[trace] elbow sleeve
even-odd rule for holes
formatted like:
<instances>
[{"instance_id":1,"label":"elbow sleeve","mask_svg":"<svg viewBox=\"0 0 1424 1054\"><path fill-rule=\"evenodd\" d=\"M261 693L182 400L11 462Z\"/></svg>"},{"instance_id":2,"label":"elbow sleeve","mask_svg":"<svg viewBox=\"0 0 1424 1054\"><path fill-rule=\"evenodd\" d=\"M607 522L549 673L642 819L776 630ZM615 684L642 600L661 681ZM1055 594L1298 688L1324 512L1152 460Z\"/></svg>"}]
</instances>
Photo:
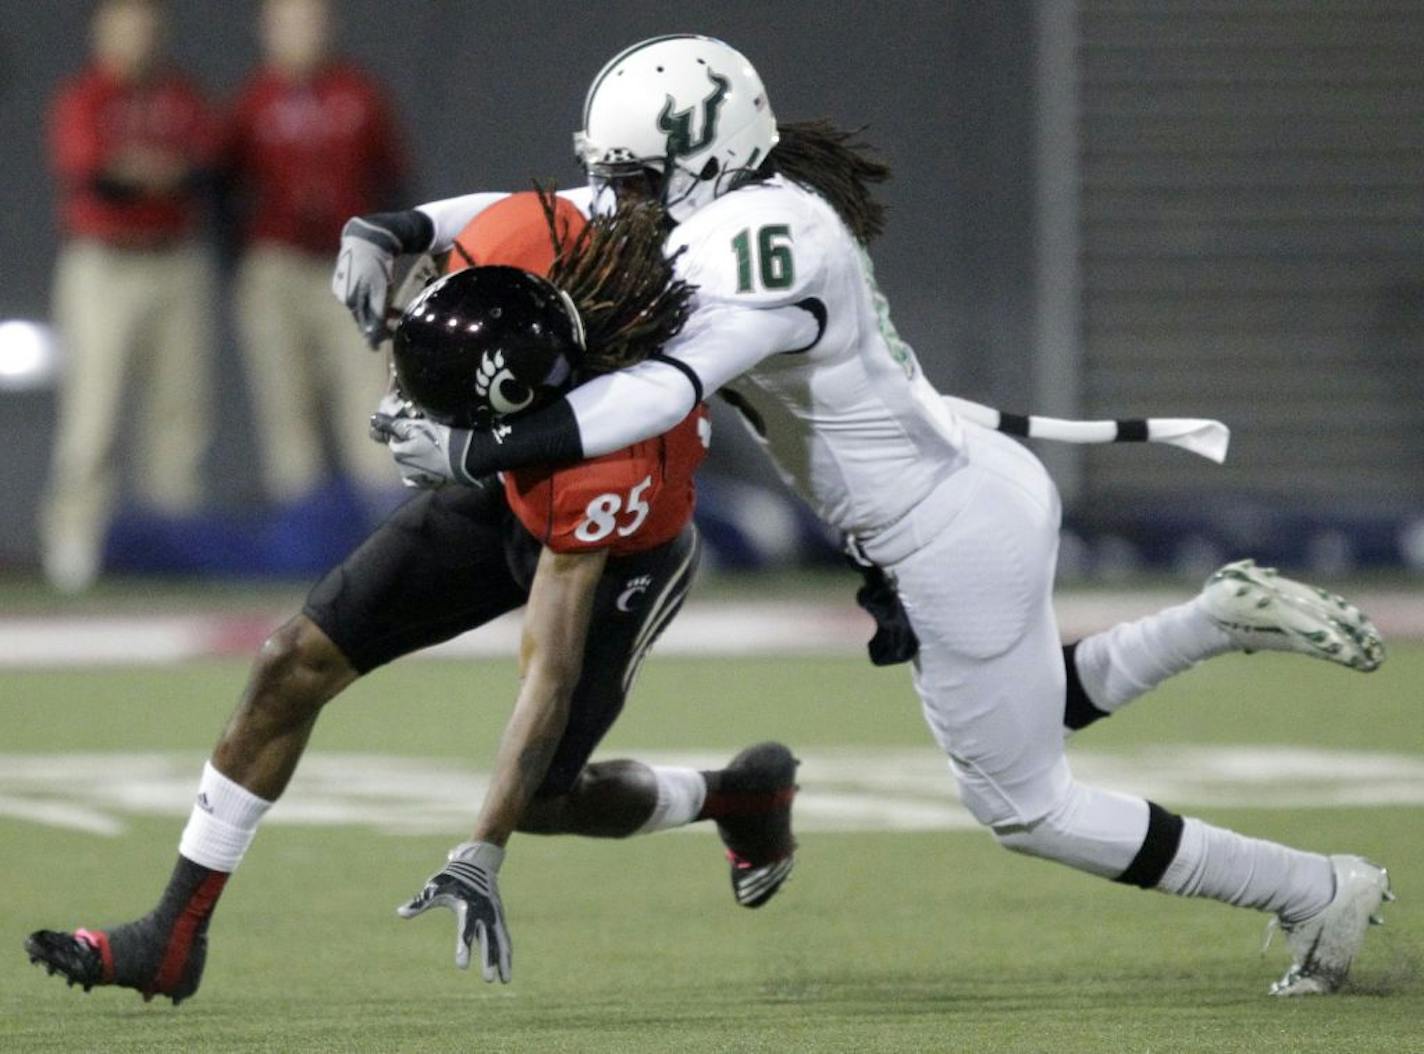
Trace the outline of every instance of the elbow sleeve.
<instances>
[{"instance_id":1,"label":"elbow sleeve","mask_svg":"<svg viewBox=\"0 0 1424 1054\"><path fill-rule=\"evenodd\" d=\"M466 480L474 482L494 473L537 464L558 465L579 461L585 456L580 440L579 425L566 400L560 400L540 410L499 425L495 429L473 431L461 461Z\"/></svg>"},{"instance_id":2,"label":"elbow sleeve","mask_svg":"<svg viewBox=\"0 0 1424 1054\"><path fill-rule=\"evenodd\" d=\"M584 457L597 457L661 434L677 426L702 399L701 383L694 371L684 364L654 358L629 369L605 375L571 392L567 398L576 420Z\"/></svg>"},{"instance_id":3,"label":"elbow sleeve","mask_svg":"<svg viewBox=\"0 0 1424 1054\"><path fill-rule=\"evenodd\" d=\"M434 235L434 227L429 217L416 208L403 211L370 214L360 217L364 222L389 234L397 241L402 254L424 253L430 248Z\"/></svg>"},{"instance_id":4,"label":"elbow sleeve","mask_svg":"<svg viewBox=\"0 0 1424 1054\"><path fill-rule=\"evenodd\" d=\"M508 196L505 192L480 192L436 201L420 205L415 211L421 213L431 225L432 238L423 250L439 252L449 249L463 228L474 218L487 208Z\"/></svg>"}]
</instances>

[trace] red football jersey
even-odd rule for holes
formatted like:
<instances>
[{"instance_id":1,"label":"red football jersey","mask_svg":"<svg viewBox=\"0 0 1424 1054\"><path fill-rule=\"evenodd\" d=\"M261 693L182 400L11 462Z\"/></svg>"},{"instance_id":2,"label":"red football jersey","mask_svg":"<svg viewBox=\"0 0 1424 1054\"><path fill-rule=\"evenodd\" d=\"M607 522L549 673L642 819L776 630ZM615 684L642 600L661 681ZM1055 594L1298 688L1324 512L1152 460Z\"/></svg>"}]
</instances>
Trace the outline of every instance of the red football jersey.
<instances>
[{"instance_id":1,"label":"red football jersey","mask_svg":"<svg viewBox=\"0 0 1424 1054\"><path fill-rule=\"evenodd\" d=\"M695 503L694 474L705 456L710 437L710 419L706 407L700 404L682 423L663 435L579 464L558 469L532 468L503 474L508 503L526 529L557 553L609 548L614 556L643 551L673 540L691 517Z\"/></svg>"},{"instance_id":2,"label":"red football jersey","mask_svg":"<svg viewBox=\"0 0 1424 1054\"><path fill-rule=\"evenodd\" d=\"M139 194L125 198L106 197L95 184L110 163L127 149L143 149L178 158L200 170L210 164L215 146L215 128L204 99L190 80L170 69L141 84L127 84L93 64L64 86L54 102L49 125L51 162L59 184L59 219L65 235L131 245L158 244L191 234L197 217L199 197L190 184L163 194Z\"/></svg>"},{"instance_id":3,"label":"red football jersey","mask_svg":"<svg viewBox=\"0 0 1424 1054\"><path fill-rule=\"evenodd\" d=\"M705 456L710 439L710 417L705 406L701 405L667 433L606 455L562 468L534 467L502 474L508 503L525 528L549 548L559 553L606 549L618 556L646 550L673 540L692 517L695 501L694 474ZM461 252L452 253L447 269L457 270L471 260L477 264L513 266L546 275L553 256L545 215L536 194L528 192L510 196L481 213L456 237ZM558 198L555 221L573 238L586 222L575 207Z\"/></svg>"},{"instance_id":4,"label":"red football jersey","mask_svg":"<svg viewBox=\"0 0 1424 1054\"><path fill-rule=\"evenodd\" d=\"M305 80L295 80L273 68L263 68L248 78L227 122L224 162L251 197L244 233L247 240L282 244L323 256L335 250L345 218L385 208L396 197L409 169L395 114L381 85L349 63L331 62Z\"/></svg>"}]
</instances>

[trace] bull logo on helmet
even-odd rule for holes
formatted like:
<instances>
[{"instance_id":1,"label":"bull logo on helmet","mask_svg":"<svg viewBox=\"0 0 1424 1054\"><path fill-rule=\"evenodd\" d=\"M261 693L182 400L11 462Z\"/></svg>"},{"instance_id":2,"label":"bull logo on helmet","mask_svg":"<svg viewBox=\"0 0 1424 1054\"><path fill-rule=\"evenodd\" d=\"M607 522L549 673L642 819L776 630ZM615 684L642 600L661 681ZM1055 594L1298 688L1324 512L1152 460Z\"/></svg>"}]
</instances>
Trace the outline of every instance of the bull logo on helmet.
<instances>
[{"instance_id":1,"label":"bull logo on helmet","mask_svg":"<svg viewBox=\"0 0 1424 1054\"><path fill-rule=\"evenodd\" d=\"M713 86L712 94L701 100L702 126L700 135L694 140L693 135L693 120L696 106L681 110L675 110L675 99L669 94L658 118L658 128L667 133L667 155L673 158L692 155L706 148L714 139L722 105L731 86L728 79L708 68L707 75Z\"/></svg>"},{"instance_id":2,"label":"bull logo on helmet","mask_svg":"<svg viewBox=\"0 0 1424 1054\"><path fill-rule=\"evenodd\" d=\"M492 355L487 351L482 357L478 369L475 384L477 394L486 399L496 416L506 416L527 408L534 400L535 394L532 388L517 379L512 371L507 367L502 353L496 350Z\"/></svg>"}]
</instances>

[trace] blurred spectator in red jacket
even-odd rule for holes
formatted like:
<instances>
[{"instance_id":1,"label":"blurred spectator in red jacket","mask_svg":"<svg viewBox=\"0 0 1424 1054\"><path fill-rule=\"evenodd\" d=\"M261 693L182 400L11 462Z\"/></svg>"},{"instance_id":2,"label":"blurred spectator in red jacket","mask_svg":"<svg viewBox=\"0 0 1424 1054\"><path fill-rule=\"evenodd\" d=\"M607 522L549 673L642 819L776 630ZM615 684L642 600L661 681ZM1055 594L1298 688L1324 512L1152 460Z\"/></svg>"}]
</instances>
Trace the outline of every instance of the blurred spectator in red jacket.
<instances>
[{"instance_id":1,"label":"blurred spectator in red jacket","mask_svg":"<svg viewBox=\"0 0 1424 1054\"><path fill-rule=\"evenodd\" d=\"M349 316L329 292L329 269L345 219L399 202L407 165L393 111L384 91L369 75L330 54L331 12L325 0L265 0L260 13L265 64L244 83L228 126L226 162L240 199L243 248L236 293L236 318L252 385L265 484L271 497L289 501L311 491L323 478L320 422L324 412L347 475L370 487L394 484L396 477L387 451L367 438L368 419L387 383L386 356L369 351Z\"/></svg>"},{"instance_id":2,"label":"blurred spectator in red jacket","mask_svg":"<svg viewBox=\"0 0 1424 1054\"><path fill-rule=\"evenodd\" d=\"M51 479L40 522L45 572L55 586L72 592L88 587L98 572L116 485L114 448L125 388L139 389L136 481L143 497L162 512L190 513L201 498L200 464L209 440L213 283L211 261L193 238L199 218L199 181L213 159L216 130L203 99L193 83L162 61L164 9L156 0L101 0L92 17L90 65L62 87L54 103L49 126L50 154L58 185L59 226L64 241L57 258L53 311L66 355Z\"/></svg>"}]
</instances>

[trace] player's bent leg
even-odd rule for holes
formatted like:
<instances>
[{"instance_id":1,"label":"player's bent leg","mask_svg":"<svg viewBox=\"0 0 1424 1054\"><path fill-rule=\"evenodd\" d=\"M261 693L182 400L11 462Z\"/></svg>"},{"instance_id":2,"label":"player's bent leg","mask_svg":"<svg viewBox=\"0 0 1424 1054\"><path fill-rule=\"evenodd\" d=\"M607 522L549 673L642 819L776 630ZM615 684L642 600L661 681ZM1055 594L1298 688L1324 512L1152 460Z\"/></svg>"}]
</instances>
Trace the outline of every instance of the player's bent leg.
<instances>
[{"instance_id":1,"label":"player's bent leg","mask_svg":"<svg viewBox=\"0 0 1424 1054\"><path fill-rule=\"evenodd\" d=\"M684 767L647 765L633 760L587 761L615 720L648 650L679 609L695 574L701 544L691 527L677 539L654 550L610 561L594 602L593 627L585 653L584 668L572 702L570 719L542 785L520 821L521 832L616 838L678 827L703 819L715 820L732 859L733 889L739 903L754 907L766 902L781 887L791 869L794 847L790 824L796 761L781 744L762 744L742 752L724 769L706 772Z\"/></svg>"},{"instance_id":2,"label":"player's bent leg","mask_svg":"<svg viewBox=\"0 0 1424 1054\"><path fill-rule=\"evenodd\" d=\"M609 760L585 765L570 788L564 793L539 795L532 800L522 816L517 829L523 833L544 834L570 834L588 837L621 838L641 832L653 814L659 799L657 778L651 766L632 760Z\"/></svg>"},{"instance_id":3,"label":"player's bent leg","mask_svg":"<svg viewBox=\"0 0 1424 1054\"><path fill-rule=\"evenodd\" d=\"M202 775L198 800L182 836L179 858L157 907L139 920L98 929L81 928L72 932L37 930L24 943L31 960L87 990L99 984L135 988L148 999L156 994L169 996L176 1004L194 994L200 983L206 956L208 926L223 887L249 845L263 815L285 787L303 751L320 708L358 676L342 654L310 619L300 614L273 633L259 652L241 699Z\"/></svg>"},{"instance_id":4,"label":"player's bent leg","mask_svg":"<svg viewBox=\"0 0 1424 1054\"><path fill-rule=\"evenodd\" d=\"M507 511L495 489L453 488L418 496L401 507L344 562L314 586L302 613L275 632L259 653L239 703L202 775L195 805L183 833L178 861L156 909L135 922L99 929L34 932L25 945L30 957L86 988L108 983L183 1000L198 988L206 955L207 929L219 895L250 844L263 815L286 786L322 706L359 675L412 650L444 640L518 606L525 594L503 558L502 533Z\"/></svg>"},{"instance_id":5,"label":"player's bent leg","mask_svg":"<svg viewBox=\"0 0 1424 1054\"><path fill-rule=\"evenodd\" d=\"M264 800L274 801L285 789L308 740L321 708L360 676L346 656L308 615L299 614L273 632L261 647L240 700L213 753L212 764L228 778Z\"/></svg>"},{"instance_id":6,"label":"player's bent leg","mask_svg":"<svg viewBox=\"0 0 1424 1054\"><path fill-rule=\"evenodd\" d=\"M687 774L697 783L696 802L679 823L691 822L702 799L701 776L693 770L670 770L625 760L589 764L588 759L619 716L640 665L660 633L677 613L694 577L701 547L695 530L689 527L676 539L648 551L610 559L596 591L582 670L571 701L569 719L541 784L521 820L520 829L530 833L575 834L597 837L620 837L655 828L660 806L668 797L668 785L685 783Z\"/></svg>"},{"instance_id":7,"label":"player's bent leg","mask_svg":"<svg viewBox=\"0 0 1424 1054\"><path fill-rule=\"evenodd\" d=\"M604 761L586 765L567 792L537 796L525 810L518 827L521 832L619 838L668 829L707 819L714 820L730 861L733 896L744 907L758 907L770 900L791 875L796 844L792 830L792 805L796 791L795 770L799 762L783 743L761 743L740 752L724 769L707 771L649 765L633 760Z\"/></svg>"},{"instance_id":8,"label":"player's bent leg","mask_svg":"<svg viewBox=\"0 0 1424 1054\"><path fill-rule=\"evenodd\" d=\"M1142 852L1149 825L1149 804L1142 799L1095 789L1070 781L1067 791L1046 816L1028 823L997 824L990 828L999 844L1012 851L1055 861L1098 876L1116 879L1126 873ZM974 812L972 792L961 783L961 796Z\"/></svg>"},{"instance_id":9,"label":"player's bent leg","mask_svg":"<svg viewBox=\"0 0 1424 1054\"><path fill-rule=\"evenodd\" d=\"M1286 934L1294 962L1285 976L1270 989L1274 995L1324 994L1339 990L1383 901L1393 899L1385 870L1356 856L1326 857L1210 825L1191 817L1180 817L1151 802L1084 786L1073 780L1046 814L1028 823L994 825L995 839L1010 850L1054 861L1125 884L1183 896L1204 897L1269 913ZM960 788L973 812L978 788L972 784Z\"/></svg>"},{"instance_id":10,"label":"player's bent leg","mask_svg":"<svg viewBox=\"0 0 1424 1054\"><path fill-rule=\"evenodd\" d=\"M1146 617L1121 623L1064 648L1070 690L1064 724L1074 730L1113 712L1200 661L1231 651L1286 651L1326 660L1366 673L1383 663L1385 647L1377 630L1356 605L1324 589L1289 579L1248 559L1228 563L1209 577L1197 598ZM1075 682L1081 691L1077 700L1073 693Z\"/></svg>"}]
</instances>

